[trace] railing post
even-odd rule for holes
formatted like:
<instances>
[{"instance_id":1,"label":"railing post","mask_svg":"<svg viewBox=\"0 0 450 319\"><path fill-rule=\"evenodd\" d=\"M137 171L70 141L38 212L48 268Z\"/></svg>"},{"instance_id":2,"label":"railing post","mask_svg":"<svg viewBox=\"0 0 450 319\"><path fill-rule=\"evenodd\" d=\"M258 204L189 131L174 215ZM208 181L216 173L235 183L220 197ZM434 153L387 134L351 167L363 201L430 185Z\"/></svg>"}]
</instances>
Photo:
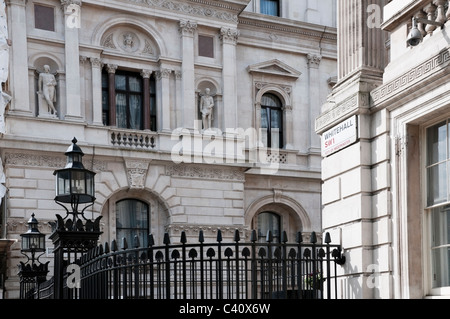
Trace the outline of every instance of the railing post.
<instances>
[{"instance_id":1,"label":"railing post","mask_svg":"<svg viewBox=\"0 0 450 319\"><path fill-rule=\"evenodd\" d=\"M218 265L217 269L218 273L218 279L217 277L218 283L218 299L223 299L223 284L222 261L221 245L222 239L222 234L220 229L219 228L217 233L218 251Z\"/></svg>"},{"instance_id":2,"label":"railing post","mask_svg":"<svg viewBox=\"0 0 450 319\"><path fill-rule=\"evenodd\" d=\"M240 286L239 269L240 271L239 262L239 246L240 236L239 231L237 228L235 231L234 241L235 241L235 261L236 281L236 299L240 299Z\"/></svg>"},{"instance_id":3,"label":"railing post","mask_svg":"<svg viewBox=\"0 0 450 319\"><path fill-rule=\"evenodd\" d=\"M150 299L154 299L154 267L153 251L154 239L152 234L149 234L148 239L148 253L150 264Z\"/></svg>"},{"instance_id":4,"label":"railing post","mask_svg":"<svg viewBox=\"0 0 450 319\"><path fill-rule=\"evenodd\" d=\"M268 275L269 295L269 300L272 296L273 292L273 281L272 283L273 275L273 270L272 251L273 233L269 230L266 237L267 244L268 250Z\"/></svg>"},{"instance_id":5,"label":"railing post","mask_svg":"<svg viewBox=\"0 0 450 319\"><path fill-rule=\"evenodd\" d=\"M166 267L165 271L166 293L166 299L170 299L170 259L169 252L170 238L168 233L165 233L163 242L165 246L165 261Z\"/></svg>"},{"instance_id":6,"label":"railing post","mask_svg":"<svg viewBox=\"0 0 450 319\"><path fill-rule=\"evenodd\" d=\"M313 295L313 299L317 299L317 282L316 278L317 274L317 257L316 246L317 240L316 233L312 231L310 241L312 244L312 271Z\"/></svg>"},{"instance_id":7,"label":"railing post","mask_svg":"<svg viewBox=\"0 0 450 319\"><path fill-rule=\"evenodd\" d=\"M257 299L257 268L256 251L256 247L257 235L256 230L252 230L251 235L250 242L251 240L251 275L252 293L252 297L253 299Z\"/></svg>"},{"instance_id":8,"label":"railing post","mask_svg":"<svg viewBox=\"0 0 450 319\"><path fill-rule=\"evenodd\" d=\"M200 249L199 247L200 253L200 268L201 284L201 288L200 286L201 292L201 297L202 301L205 297L204 292L204 260L203 247L204 237L203 230L200 230L199 233L199 238L198 240L200 244Z\"/></svg>"},{"instance_id":9,"label":"railing post","mask_svg":"<svg viewBox=\"0 0 450 319\"><path fill-rule=\"evenodd\" d=\"M139 270L139 253L138 249L140 246L139 236L135 235L134 240L134 245L135 253L133 265L134 275L134 299L139 298L140 295L139 290L140 285Z\"/></svg>"},{"instance_id":10,"label":"railing post","mask_svg":"<svg viewBox=\"0 0 450 319\"><path fill-rule=\"evenodd\" d=\"M297 248L297 281L298 291L299 297L302 297L303 292L302 277L303 277L301 264L302 262L302 256L301 245L303 241L303 237L301 232L297 232L296 236Z\"/></svg>"},{"instance_id":11,"label":"railing post","mask_svg":"<svg viewBox=\"0 0 450 319\"><path fill-rule=\"evenodd\" d=\"M111 250L113 253L113 293L114 299L119 299L119 278L118 269L117 256L116 252L118 251L116 240L111 241Z\"/></svg>"},{"instance_id":12,"label":"railing post","mask_svg":"<svg viewBox=\"0 0 450 319\"><path fill-rule=\"evenodd\" d=\"M330 274L331 270L330 266L331 258L330 249L331 237L328 231L325 236L326 250L326 258L327 278L327 299L331 299L331 278Z\"/></svg>"},{"instance_id":13,"label":"railing post","mask_svg":"<svg viewBox=\"0 0 450 319\"><path fill-rule=\"evenodd\" d=\"M281 255L282 267L282 287L284 295L284 298L288 298L287 283L287 249L286 245L288 240L287 239L287 234L284 230L281 237L282 257Z\"/></svg>"},{"instance_id":14,"label":"railing post","mask_svg":"<svg viewBox=\"0 0 450 319\"><path fill-rule=\"evenodd\" d=\"M182 243L182 261L183 269L182 267L183 275L183 299L187 299L187 281L186 262L187 264L186 257L186 245L187 241L185 232L183 231L182 230L180 242Z\"/></svg>"}]
</instances>

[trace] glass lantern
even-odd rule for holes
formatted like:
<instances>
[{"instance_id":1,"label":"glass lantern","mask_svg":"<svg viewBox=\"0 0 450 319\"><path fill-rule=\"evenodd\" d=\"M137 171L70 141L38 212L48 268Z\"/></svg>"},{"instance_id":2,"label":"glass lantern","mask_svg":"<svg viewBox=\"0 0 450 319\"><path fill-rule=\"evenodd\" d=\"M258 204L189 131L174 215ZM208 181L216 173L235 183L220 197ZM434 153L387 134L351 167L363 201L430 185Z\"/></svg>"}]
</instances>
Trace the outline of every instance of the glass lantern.
<instances>
[{"instance_id":1,"label":"glass lantern","mask_svg":"<svg viewBox=\"0 0 450 319\"><path fill-rule=\"evenodd\" d=\"M76 143L78 141L74 138L71 145L64 154L67 156L67 163L64 169L57 170L53 173L56 177L56 194L55 201L66 203L73 203L74 201L78 204L92 203L95 199L95 192L94 179L95 173L89 170L85 169L82 163L82 158L84 154Z\"/></svg>"},{"instance_id":2,"label":"glass lantern","mask_svg":"<svg viewBox=\"0 0 450 319\"><path fill-rule=\"evenodd\" d=\"M29 229L26 233L19 235L22 237L21 246L21 252L29 252L33 253L40 252L45 252L45 234L40 233L37 227L38 223L35 217L34 212L28 222Z\"/></svg>"}]
</instances>

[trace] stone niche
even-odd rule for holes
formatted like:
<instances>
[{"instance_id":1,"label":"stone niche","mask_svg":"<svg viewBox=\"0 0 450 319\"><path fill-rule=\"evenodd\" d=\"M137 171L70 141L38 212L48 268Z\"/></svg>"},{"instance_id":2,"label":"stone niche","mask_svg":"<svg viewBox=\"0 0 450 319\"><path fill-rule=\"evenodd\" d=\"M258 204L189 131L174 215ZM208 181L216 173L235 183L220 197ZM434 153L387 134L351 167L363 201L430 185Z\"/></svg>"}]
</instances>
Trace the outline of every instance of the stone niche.
<instances>
[{"instance_id":1,"label":"stone niche","mask_svg":"<svg viewBox=\"0 0 450 319\"><path fill-rule=\"evenodd\" d=\"M60 107L59 103L60 99L60 79L58 71L59 68L57 63L51 57L40 57L35 60L33 65L35 72L35 82L36 106L36 113L38 117L45 118L58 118L58 111ZM52 92L50 94L51 106L45 97L48 92L44 87L48 85L49 80L40 80L41 77L48 78L52 78L53 84Z\"/></svg>"}]
</instances>

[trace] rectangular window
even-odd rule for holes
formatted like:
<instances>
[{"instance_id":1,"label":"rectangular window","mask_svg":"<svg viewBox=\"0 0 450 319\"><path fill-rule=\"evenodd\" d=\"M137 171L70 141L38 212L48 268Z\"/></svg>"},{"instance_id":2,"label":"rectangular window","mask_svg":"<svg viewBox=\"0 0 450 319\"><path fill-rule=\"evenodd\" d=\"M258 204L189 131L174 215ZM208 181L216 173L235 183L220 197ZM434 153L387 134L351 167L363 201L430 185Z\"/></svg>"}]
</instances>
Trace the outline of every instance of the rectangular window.
<instances>
[{"instance_id":1,"label":"rectangular window","mask_svg":"<svg viewBox=\"0 0 450 319\"><path fill-rule=\"evenodd\" d=\"M279 0L260 0L260 13L268 15L276 16L280 16L280 5Z\"/></svg>"},{"instance_id":2,"label":"rectangular window","mask_svg":"<svg viewBox=\"0 0 450 319\"><path fill-rule=\"evenodd\" d=\"M54 8L52 7L44 6L36 4L35 3L34 8L35 28L50 31L55 31L54 12Z\"/></svg>"},{"instance_id":3,"label":"rectangular window","mask_svg":"<svg viewBox=\"0 0 450 319\"><path fill-rule=\"evenodd\" d=\"M115 99L115 117L116 121L115 125L119 128L138 130L147 129L156 131L156 82L153 75L148 79L149 83L148 88L144 88L144 79L137 73L118 71L113 75L114 88L113 95ZM110 113L114 106L110 107L110 91L109 93L110 79L108 73L102 72L102 116L104 125L113 125L110 122ZM148 100L150 105L144 103L144 95L149 96ZM150 118L144 120L144 115ZM149 108L146 113L144 108Z\"/></svg>"},{"instance_id":4,"label":"rectangular window","mask_svg":"<svg viewBox=\"0 0 450 319\"><path fill-rule=\"evenodd\" d=\"M199 35L198 38L198 44L199 56L214 58L214 38L209 36Z\"/></svg>"},{"instance_id":5,"label":"rectangular window","mask_svg":"<svg viewBox=\"0 0 450 319\"><path fill-rule=\"evenodd\" d=\"M450 217L449 174L449 166L450 162L449 155L449 121L444 121L427 129L426 134L426 167L427 189L427 204L430 208L428 210L430 236L432 288L450 287Z\"/></svg>"}]
</instances>

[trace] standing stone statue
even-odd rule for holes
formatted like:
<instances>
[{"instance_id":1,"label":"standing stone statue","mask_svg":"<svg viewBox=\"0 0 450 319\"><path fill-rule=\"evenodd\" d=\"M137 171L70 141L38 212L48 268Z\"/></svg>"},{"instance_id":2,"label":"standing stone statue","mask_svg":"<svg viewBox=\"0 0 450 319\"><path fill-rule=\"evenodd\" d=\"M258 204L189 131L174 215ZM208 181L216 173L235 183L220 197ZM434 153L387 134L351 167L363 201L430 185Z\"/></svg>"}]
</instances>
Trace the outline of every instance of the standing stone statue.
<instances>
[{"instance_id":1,"label":"standing stone statue","mask_svg":"<svg viewBox=\"0 0 450 319\"><path fill-rule=\"evenodd\" d=\"M202 116L203 129L206 130L211 128L211 123L213 111L214 104L214 100L212 96L210 94L210 90L211 89L207 88L205 89L205 93L201 98L200 105L200 109Z\"/></svg>"},{"instance_id":2,"label":"standing stone statue","mask_svg":"<svg viewBox=\"0 0 450 319\"><path fill-rule=\"evenodd\" d=\"M53 103L56 102L56 92L55 88L57 84L56 80L54 75L50 73L50 69L49 65L44 65L44 72L39 73L38 89L40 90L37 92L41 98L40 99L39 103L45 102L48 106L47 113L51 112L56 117L57 111ZM40 105L39 111L45 110L45 108Z\"/></svg>"}]
</instances>

